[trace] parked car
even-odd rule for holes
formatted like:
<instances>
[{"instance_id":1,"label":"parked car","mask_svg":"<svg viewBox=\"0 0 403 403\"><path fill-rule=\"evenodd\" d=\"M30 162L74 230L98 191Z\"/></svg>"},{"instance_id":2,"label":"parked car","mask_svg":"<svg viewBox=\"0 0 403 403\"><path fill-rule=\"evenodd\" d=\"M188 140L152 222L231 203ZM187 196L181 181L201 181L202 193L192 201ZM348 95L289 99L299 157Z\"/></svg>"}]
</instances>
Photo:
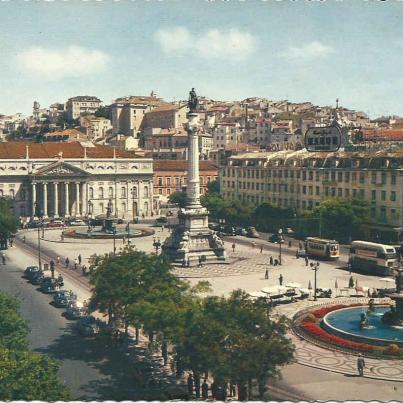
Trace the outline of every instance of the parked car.
<instances>
[{"instance_id":1,"label":"parked car","mask_svg":"<svg viewBox=\"0 0 403 403\"><path fill-rule=\"evenodd\" d=\"M23 277L28 278L29 278L35 273L39 272L40 270L38 266L27 266L25 270L24 271Z\"/></svg>"},{"instance_id":2,"label":"parked car","mask_svg":"<svg viewBox=\"0 0 403 403\"><path fill-rule=\"evenodd\" d=\"M242 227L236 227L235 229L236 231L236 235L245 236L247 236L248 233L246 229Z\"/></svg>"},{"instance_id":3,"label":"parked car","mask_svg":"<svg viewBox=\"0 0 403 403\"><path fill-rule=\"evenodd\" d=\"M67 307L65 315L68 319L76 320L81 318L86 315L84 308L78 305L76 301L72 302L70 302Z\"/></svg>"},{"instance_id":4,"label":"parked car","mask_svg":"<svg viewBox=\"0 0 403 403\"><path fill-rule=\"evenodd\" d=\"M278 235L280 234L274 233L276 234L272 234L269 238L270 242L275 243L281 243L279 242L283 243L285 242L283 238Z\"/></svg>"},{"instance_id":5,"label":"parked car","mask_svg":"<svg viewBox=\"0 0 403 403\"><path fill-rule=\"evenodd\" d=\"M56 307L65 308L72 302L76 300L76 295L74 294L70 291L66 290L59 290L54 294L53 301L54 299L54 304Z\"/></svg>"},{"instance_id":6,"label":"parked car","mask_svg":"<svg viewBox=\"0 0 403 403\"><path fill-rule=\"evenodd\" d=\"M260 235L255 228L251 226L246 228L247 234L248 237L253 238L260 238Z\"/></svg>"},{"instance_id":7,"label":"parked car","mask_svg":"<svg viewBox=\"0 0 403 403\"><path fill-rule=\"evenodd\" d=\"M34 220L36 221L31 221L28 223L27 224L27 228L37 228L42 226L42 223L39 221L38 221Z\"/></svg>"},{"instance_id":8,"label":"parked car","mask_svg":"<svg viewBox=\"0 0 403 403\"><path fill-rule=\"evenodd\" d=\"M221 232L227 235L232 236L236 235L235 227L234 227L231 225L220 226L220 232Z\"/></svg>"},{"instance_id":9,"label":"parked car","mask_svg":"<svg viewBox=\"0 0 403 403\"><path fill-rule=\"evenodd\" d=\"M42 270L39 270L41 271L34 272L30 275L29 280L31 283L35 285L39 285L41 282L44 276L44 274Z\"/></svg>"},{"instance_id":10,"label":"parked car","mask_svg":"<svg viewBox=\"0 0 403 403\"><path fill-rule=\"evenodd\" d=\"M318 288L316 290L316 296L319 298L331 298L332 292L332 290L330 289L324 288L326 289Z\"/></svg>"},{"instance_id":11,"label":"parked car","mask_svg":"<svg viewBox=\"0 0 403 403\"><path fill-rule=\"evenodd\" d=\"M45 293L53 293L59 290L59 286L57 280L57 279L50 277L43 277L40 283L40 290Z\"/></svg>"},{"instance_id":12,"label":"parked car","mask_svg":"<svg viewBox=\"0 0 403 403\"><path fill-rule=\"evenodd\" d=\"M51 228L52 227L65 227L65 224L60 220L52 220L52 221L48 223L47 227Z\"/></svg>"},{"instance_id":13,"label":"parked car","mask_svg":"<svg viewBox=\"0 0 403 403\"><path fill-rule=\"evenodd\" d=\"M215 222L209 222L208 227L208 228L212 230L217 231L220 229L220 224L219 224Z\"/></svg>"},{"instance_id":14,"label":"parked car","mask_svg":"<svg viewBox=\"0 0 403 403\"><path fill-rule=\"evenodd\" d=\"M88 337L93 336L99 333L100 329L99 322L96 318L90 315L88 316L84 316L78 319L76 323L76 328L79 333L83 336Z\"/></svg>"},{"instance_id":15,"label":"parked car","mask_svg":"<svg viewBox=\"0 0 403 403\"><path fill-rule=\"evenodd\" d=\"M79 219L75 219L70 221L69 220L68 225L73 226L86 226L86 224L83 220Z\"/></svg>"}]
</instances>

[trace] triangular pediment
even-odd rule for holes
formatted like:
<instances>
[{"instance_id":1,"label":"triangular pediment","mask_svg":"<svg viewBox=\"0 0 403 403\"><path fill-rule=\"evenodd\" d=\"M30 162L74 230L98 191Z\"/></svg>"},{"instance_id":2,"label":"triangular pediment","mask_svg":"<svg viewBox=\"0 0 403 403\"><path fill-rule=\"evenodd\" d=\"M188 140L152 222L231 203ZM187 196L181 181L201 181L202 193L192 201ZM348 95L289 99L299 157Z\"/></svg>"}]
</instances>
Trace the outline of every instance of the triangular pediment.
<instances>
[{"instance_id":1,"label":"triangular pediment","mask_svg":"<svg viewBox=\"0 0 403 403\"><path fill-rule=\"evenodd\" d=\"M33 176L53 176L51 177L58 176L88 176L87 172L79 168L67 163L60 161L49 164L49 165L40 168L34 172L33 171Z\"/></svg>"}]
</instances>

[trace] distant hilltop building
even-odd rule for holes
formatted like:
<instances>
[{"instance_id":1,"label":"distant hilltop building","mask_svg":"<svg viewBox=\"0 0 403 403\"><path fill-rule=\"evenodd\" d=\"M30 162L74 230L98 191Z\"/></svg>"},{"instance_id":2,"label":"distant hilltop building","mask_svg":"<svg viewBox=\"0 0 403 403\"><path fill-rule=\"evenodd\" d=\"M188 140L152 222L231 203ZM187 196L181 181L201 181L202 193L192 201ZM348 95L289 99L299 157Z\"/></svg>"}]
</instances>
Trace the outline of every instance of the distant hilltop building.
<instances>
[{"instance_id":1,"label":"distant hilltop building","mask_svg":"<svg viewBox=\"0 0 403 403\"><path fill-rule=\"evenodd\" d=\"M67 117L69 120L73 120L77 119L84 114L94 114L99 108L102 104L102 101L98 98L94 96L78 96L71 98L67 101L66 106Z\"/></svg>"}]
</instances>

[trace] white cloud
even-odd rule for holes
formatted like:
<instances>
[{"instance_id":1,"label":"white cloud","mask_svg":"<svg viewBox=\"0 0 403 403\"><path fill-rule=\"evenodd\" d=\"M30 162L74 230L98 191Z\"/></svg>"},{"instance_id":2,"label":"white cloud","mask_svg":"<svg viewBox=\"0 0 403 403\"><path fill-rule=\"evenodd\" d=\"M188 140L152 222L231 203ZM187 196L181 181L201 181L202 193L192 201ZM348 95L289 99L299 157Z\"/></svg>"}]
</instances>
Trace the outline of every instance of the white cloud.
<instances>
[{"instance_id":1,"label":"white cloud","mask_svg":"<svg viewBox=\"0 0 403 403\"><path fill-rule=\"evenodd\" d=\"M76 77L89 74L103 70L107 65L109 58L106 54L98 50L92 50L77 46L70 46L64 49L48 49L41 47L32 47L17 54L17 64L21 70L42 75L48 78Z\"/></svg>"},{"instance_id":2,"label":"white cloud","mask_svg":"<svg viewBox=\"0 0 403 403\"><path fill-rule=\"evenodd\" d=\"M209 58L224 59L230 61L240 61L245 59L257 49L257 40L252 34L234 29L226 30L212 29L199 36L191 33L186 27L177 27L169 29L161 29L154 34L154 39L161 47L164 52L172 56L178 54L191 53L203 58Z\"/></svg>"},{"instance_id":3,"label":"white cloud","mask_svg":"<svg viewBox=\"0 0 403 403\"><path fill-rule=\"evenodd\" d=\"M334 51L332 47L324 44L318 41L312 41L312 42L302 46L298 47L291 46L284 51L279 54L279 56L288 59L298 59L303 60L324 57L330 54Z\"/></svg>"}]
</instances>

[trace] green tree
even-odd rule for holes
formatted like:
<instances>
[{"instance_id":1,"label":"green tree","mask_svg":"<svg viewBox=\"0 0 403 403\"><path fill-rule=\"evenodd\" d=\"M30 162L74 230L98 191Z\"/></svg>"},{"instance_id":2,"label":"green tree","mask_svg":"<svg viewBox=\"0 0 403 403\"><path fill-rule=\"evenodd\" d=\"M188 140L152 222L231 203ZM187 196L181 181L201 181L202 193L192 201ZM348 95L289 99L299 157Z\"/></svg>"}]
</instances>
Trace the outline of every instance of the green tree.
<instances>
[{"instance_id":1,"label":"green tree","mask_svg":"<svg viewBox=\"0 0 403 403\"><path fill-rule=\"evenodd\" d=\"M2 401L11 400L40 400L45 401L70 400L70 395L66 386L62 384L58 376L59 365L55 360L48 357L48 356L28 351L15 350L11 350L0 348L0 398Z\"/></svg>"},{"instance_id":2,"label":"green tree","mask_svg":"<svg viewBox=\"0 0 403 403\"><path fill-rule=\"evenodd\" d=\"M112 120L112 111L111 106L101 106L96 110L94 115L97 117L103 117L107 119Z\"/></svg>"},{"instance_id":3,"label":"green tree","mask_svg":"<svg viewBox=\"0 0 403 403\"><path fill-rule=\"evenodd\" d=\"M368 203L366 201L358 199L340 198L331 198L326 200L313 210L310 217L316 218L321 227L321 233L323 237L338 240L342 242L347 242L353 239L358 239L363 236L362 225L369 220L370 210Z\"/></svg>"},{"instance_id":4,"label":"green tree","mask_svg":"<svg viewBox=\"0 0 403 403\"><path fill-rule=\"evenodd\" d=\"M267 203L263 203L256 207L252 214L254 224L255 224L258 229L268 232L277 232L278 228L293 227L292 223L294 218L295 213L294 209L290 208L282 208L277 206L273 206Z\"/></svg>"},{"instance_id":5,"label":"green tree","mask_svg":"<svg viewBox=\"0 0 403 403\"><path fill-rule=\"evenodd\" d=\"M177 204L181 208L185 207L187 198L186 192L184 191L177 191L169 195L168 199L170 203Z\"/></svg>"},{"instance_id":6,"label":"green tree","mask_svg":"<svg viewBox=\"0 0 403 403\"><path fill-rule=\"evenodd\" d=\"M219 195L220 193L220 183L219 178L208 183L207 187L208 191L209 195L210 194L214 193Z\"/></svg>"},{"instance_id":7,"label":"green tree","mask_svg":"<svg viewBox=\"0 0 403 403\"><path fill-rule=\"evenodd\" d=\"M12 204L11 200L3 197L4 198L0 198L0 243L5 247L6 247L8 239L17 232L17 230L19 223L18 219L14 215L11 208Z\"/></svg>"},{"instance_id":8,"label":"green tree","mask_svg":"<svg viewBox=\"0 0 403 403\"><path fill-rule=\"evenodd\" d=\"M26 350L28 346L28 342L27 338L28 334L28 326L25 320L22 319L19 313L20 305L18 300L14 296L0 292L0 347L9 349L22 350Z\"/></svg>"}]
</instances>

